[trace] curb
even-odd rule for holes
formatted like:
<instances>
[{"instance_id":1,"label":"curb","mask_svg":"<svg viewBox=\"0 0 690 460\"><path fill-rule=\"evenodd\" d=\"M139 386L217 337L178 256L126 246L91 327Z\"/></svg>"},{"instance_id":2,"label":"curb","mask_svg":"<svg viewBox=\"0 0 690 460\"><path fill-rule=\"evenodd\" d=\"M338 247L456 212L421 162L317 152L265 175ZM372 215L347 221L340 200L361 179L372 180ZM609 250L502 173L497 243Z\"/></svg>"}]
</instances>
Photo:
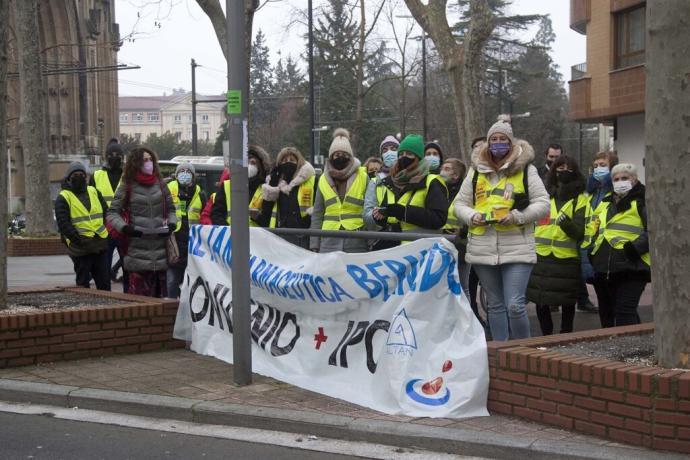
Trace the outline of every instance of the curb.
<instances>
[{"instance_id":1,"label":"curb","mask_svg":"<svg viewBox=\"0 0 690 460\"><path fill-rule=\"evenodd\" d=\"M185 398L133 393L4 379L0 379L0 401L72 407L156 418L172 419L207 424L221 425L315 435L322 437L376 443L441 452L506 459L523 458L551 460L555 458L622 459L626 460L655 458L682 459L687 457L670 453L632 448L588 445L550 440L527 441L519 437L461 429L453 429L396 422L324 414L295 410L222 403Z\"/></svg>"}]
</instances>

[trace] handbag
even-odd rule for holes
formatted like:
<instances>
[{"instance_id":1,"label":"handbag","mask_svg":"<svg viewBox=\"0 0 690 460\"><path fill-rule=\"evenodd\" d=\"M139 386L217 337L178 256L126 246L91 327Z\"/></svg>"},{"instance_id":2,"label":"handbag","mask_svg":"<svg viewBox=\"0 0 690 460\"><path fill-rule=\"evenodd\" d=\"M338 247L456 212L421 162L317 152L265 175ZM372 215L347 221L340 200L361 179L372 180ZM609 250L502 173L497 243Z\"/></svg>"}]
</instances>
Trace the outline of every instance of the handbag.
<instances>
[{"instance_id":1,"label":"handbag","mask_svg":"<svg viewBox=\"0 0 690 460\"><path fill-rule=\"evenodd\" d=\"M166 245L167 261L169 265L174 265L178 263L180 259L180 253L178 245L175 236L175 232L171 232L166 239ZM163 197L163 212L165 225L168 225L167 215L168 217L167 202L165 198L165 194L162 183L158 182L161 188L161 192Z\"/></svg>"}]
</instances>

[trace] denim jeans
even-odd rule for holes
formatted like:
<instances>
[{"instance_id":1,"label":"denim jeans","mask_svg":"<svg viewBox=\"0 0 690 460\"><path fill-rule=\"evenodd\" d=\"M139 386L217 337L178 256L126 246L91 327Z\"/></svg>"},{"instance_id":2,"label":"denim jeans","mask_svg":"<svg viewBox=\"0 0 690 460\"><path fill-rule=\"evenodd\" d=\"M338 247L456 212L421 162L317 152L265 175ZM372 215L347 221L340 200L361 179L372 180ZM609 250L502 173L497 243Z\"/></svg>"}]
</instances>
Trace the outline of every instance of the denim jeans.
<instances>
[{"instance_id":1,"label":"denim jeans","mask_svg":"<svg viewBox=\"0 0 690 460\"><path fill-rule=\"evenodd\" d=\"M166 273L167 297L172 298L178 298L180 295L180 284L182 283L186 267L169 267Z\"/></svg>"},{"instance_id":2,"label":"denim jeans","mask_svg":"<svg viewBox=\"0 0 690 460\"><path fill-rule=\"evenodd\" d=\"M533 265L524 263L513 263L494 266L474 264L473 267L477 274L487 296L489 325L492 338L497 341L505 341L511 338L515 339L526 338L530 336L530 326L525 306L526 302L525 292L528 284Z\"/></svg>"}]
</instances>

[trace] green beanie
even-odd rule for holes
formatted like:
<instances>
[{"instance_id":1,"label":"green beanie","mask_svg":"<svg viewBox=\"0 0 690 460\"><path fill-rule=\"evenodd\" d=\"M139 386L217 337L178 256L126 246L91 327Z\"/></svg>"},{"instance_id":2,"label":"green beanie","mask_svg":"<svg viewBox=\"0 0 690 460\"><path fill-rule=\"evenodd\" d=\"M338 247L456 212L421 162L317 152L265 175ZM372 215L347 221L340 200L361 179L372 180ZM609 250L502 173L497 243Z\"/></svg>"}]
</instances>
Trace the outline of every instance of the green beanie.
<instances>
[{"instance_id":1,"label":"green beanie","mask_svg":"<svg viewBox=\"0 0 690 460\"><path fill-rule=\"evenodd\" d=\"M422 136L417 134L410 134L403 139L399 144L398 153L399 154L405 151L411 152L421 160L424 158L424 141Z\"/></svg>"}]
</instances>

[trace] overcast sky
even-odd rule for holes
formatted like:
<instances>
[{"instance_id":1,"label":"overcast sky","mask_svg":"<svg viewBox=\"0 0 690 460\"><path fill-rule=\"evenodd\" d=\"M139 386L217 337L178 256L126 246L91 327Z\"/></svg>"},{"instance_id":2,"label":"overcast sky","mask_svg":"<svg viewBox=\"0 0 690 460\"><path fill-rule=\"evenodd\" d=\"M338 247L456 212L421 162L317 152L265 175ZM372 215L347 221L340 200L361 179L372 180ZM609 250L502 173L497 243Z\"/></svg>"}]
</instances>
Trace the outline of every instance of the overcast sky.
<instances>
[{"instance_id":1,"label":"overcast sky","mask_svg":"<svg viewBox=\"0 0 690 460\"><path fill-rule=\"evenodd\" d=\"M117 0L115 5L121 36L126 37L134 32L134 42L125 41L117 56L121 64L140 65L141 69L121 71L119 75L119 95L125 96L170 94L173 88L191 89L190 61L193 57L202 67L197 69L197 91L201 94L220 94L226 90L225 62L209 20L197 5L196 0ZM511 12L518 14L550 14L556 38L552 57L559 66L566 82L569 78L571 66L585 61L585 37L569 29L569 0L514 0ZM306 0L284 0L274 3L269 3L255 15L254 32L261 29L267 37L267 43L274 61L278 58L278 50L285 57L291 54L295 59L307 48L303 38L306 28L298 24L288 28L294 21L296 7L306 6ZM409 14L402 1L399 15ZM314 0L315 7L326 2Z\"/></svg>"}]
</instances>

